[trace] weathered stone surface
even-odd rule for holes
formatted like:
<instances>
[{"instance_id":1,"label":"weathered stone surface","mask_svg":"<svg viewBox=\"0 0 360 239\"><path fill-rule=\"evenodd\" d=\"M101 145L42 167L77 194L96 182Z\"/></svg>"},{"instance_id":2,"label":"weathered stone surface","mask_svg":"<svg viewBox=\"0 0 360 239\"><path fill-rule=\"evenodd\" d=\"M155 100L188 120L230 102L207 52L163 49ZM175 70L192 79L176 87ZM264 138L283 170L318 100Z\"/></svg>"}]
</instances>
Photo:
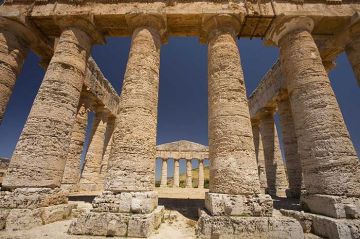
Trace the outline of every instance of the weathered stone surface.
<instances>
[{"instance_id":1,"label":"weathered stone surface","mask_svg":"<svg viewBox=\"0 0 360 239\"><path fill-rule=\"evenodd\" d=\"M259 122L252 122L253 140L254 140L255 150L255 154L258 167L258 171L259 179L260 183L261 193L265 193L266 192L267 184L266 172L265 163L264 149L263 148L262 139L259 128L258 123Z\"/></svg>"},{"instance_id":2,"label":"weathered stone surface","mask_svg":"<svg viewBox=\"0 0 360 239\"><path fill-rule=\"evenodd\" d=\"M210 192L217 193L234 194L258 194L260 190L252 132L243 74L240 61L240 56L235 37L240 26L238 21L235 17L228 15L222 16L215 16L207 20L204 24L205 37L208 41L208 80L209 130L209 158L211 159L210 170Z\"/></svg>"},{"instance_id":3,"label":"weathered stone surface","mask_svg":"<svg viewBox=\"0 0 360 239\"><path fill-rule=\"evenodd\" d=\"M283 160L282 159L277 131L277 128L275 124L272 111L263 114L261 118L259 126L262 138L263 147L264 149L265 165L267 181L267 193L273 196L286 196L285 191L288 187L287 179Z\"/></svg>"},{"instance_id":4,"label":"weathered stone surface","mask_svg":"<svg viewBox=\"0 0 360 239\"><path fill-rule=\"evenodd\" d=\"M180 182L179 169L180 171L179 159L174 159L174 174L173 179L174 177L174 182L173 187L179 187Z\"/></svg>"},{"instance_id":5,"label":"weathered stone surface","mask_svg":"<svg viewBox=\"0 0 360 239\"><path fill-rule=\"evenodd\" d=\"M82 88L84 80L87 59L91 48L91 39L85 32L79 29L70 27L65 29L62 33L37 95L13 155L5 178L2 186L7 188L26 187L60 187L65 164L66 153L69 147L71 134Z\"/></svg>"},{"instance_id":6,"label":"weathered stone surface","mask_svg":"<svg viewBox=\"0 0 360 239\"><path fill-rule=\"evenodd\" d=\"M9 214L10 210L11 209L0 209L0 230L3 230L5 228L6 224L6 220Z\"/></svg>"},{"instance_id":7,"label":"weathered stone surface","mask_svg":"<svg viewBox=\"0 0 360 239\"><path fill-rule=\"evenodd\" d=\"M87 124L88 120L88 110L84 103L86 102L80 102L77 113L76 118L71 135L71 140L66 160L66 162L62 179L61 188L69 191L70 192L78 190L78 185L80 178L80 162L84 144L85 140Z\"/></svg>"},{"instance_id":8,"label":"weathered stone surface","mask_svg":"<svg viewBox=\"0 0 360 239\"><path fill-rule=\"evenodd\" d=\"M281 65L282 71L286 80L295 126L297 132L299 152L302 160L303 178L307 192L313 194L345 195L359 197L360 193L360 170L359 161L345 124L326 71L323 65L319 52L310 32L313 26L312 20L308 18L292 18L281 30L281 37L279 41ZM278 30L272 30L269 32L278 33Z\"/></svg>"},{"instance_id":9,"label":"weathered stone surface","mask_svg":"<svg viewBox=\"0 0 360 239\"><path fill-rule=\"evenodd\" d=\"M284 152L285 156L286 168L287 176L289 184L289 188L286 192L287 197L299 198L301 193L302 183L302 178L301 161L300 156L298 152L298 146L296 132L292 115L290 103L288 97L284 97L278 101L278 110L280 121L280 126L282 131Z\"/></svg>"},{"instance_id":10,"label":"weathered stone surface","mask_svg":"<svg viewBox=\"0 0 360 239\"><path fill-rule=\"evenodd\" d=\"M310 233L312 228L312 220L313 222L312 214L306 213L305 213L302 211L287 210L281 209L281 213L285 216L291 217L296 219L301 225L303 229L304 233Z\"/></svg>"},{"instance_id":11,"label":"weathered stone surface","mask_svg":"<svg viewBox=\"0 0 360 239\"><path fill-rule=\"evenodd\" d=\"M346 197L335 196L329 195L323 195L317 194L313 195L309 194L303 194L301 197L301 203L303 208L310 211L310 212L327 216L335 218L360 218L360 198Z\"/></svg>"},{"instance_id":12,"label":"weathered stone surface","mask_svg":"<svg viewBox=\"0 0 360 239\"><path fill-rule=\"evenodd\" d=\"M123 192L118 194L114 194L110 192L106 192L99 196L94 199L93 203L93 207L92 212L104 212L121 213L119 212L128 213L134 213L145 214L150 213L157 207L158 201L157 192Z\"/></svg>"},{"instance_id":13,"label":"weathered stone surface","mask_svg":"<svg viewBox=\"0 0 360 239\"><path fill-rule=\"evenodd\" d=\"M79 191L98 191L102 189L103 181L100 180L100 174L102 162L104 154L105 146L105 135L107 124L107 120L108 114L101 109L95 109L96 111L92 127L91 137L84 164L84 168L82 172L79 184Z\"/></svg>"},{"instance_id":14,"label":"weathered stone surface","mask_svg":"<svg viewBox=\"0 0 360 239\"><path fill-rule=\"evenodd\" d=\"M273 207L273 203L272 198L268 195L264 195L260 194L255 196L253 195L233 195L225 194L209 193L205 193L205 206L210 213L214 216L226 215L227 216L249 216L268 217L272 217Z\"/></svg>"},{"instance_id":15,"label":"weathered stone surface","mask_svg":"<svg viewBox=\"0 0 360 239\"><path fill-rule=\"evenodd\" d=\"M212 216L208 215L205 211L200 211L200 217L198 223L199 228L198 233L201 238L258 238L281 239L286 239L290 238L303 239L304 235L300 224L294 219L283 217L246 217Z\"/></svg>"},{"instance_id":16,"label":"weathered stone surface","mask_svg":"<svg viewBox=\"0 0 360 239\"><path fill-rule=\"evenodd\" d=\"M20 209L32 209L54 205L63 204L68 202L67 196L67 192L62 190L58 188L57 189L43 188L18 188L11 192L9 191L0 191L0 208L13 209L15 208Z\"/></svg>"},{"instance_id":17,"label":"weathered stone surface","mask_svg":"<svg viewBox=\"0 0 360 239\"><path fill-rule=\"evenodd\" d=\"M164 206L158 206L154 211L149 214L138 214L120 213L98 212L91 212L81 216L77 219L72 222L70 226L68 231L70 234L81 235L111 236L118 236L141 237L148 237L154 230L160 226L162 219L164 215Z\"/></svg>"},{"instance_id":18,"label":"weathered stone surface","mask_svg":"<svg viewBox=\"0 0 360 239\"><path fill-rule=\"evenodd\" d=\"M28 40L20 32L16 32L16 30L1 25L0 38L0 98L0 124L1 124L5 111L14 87L17 78L22 68L24 60L27 54L29 48L29 44Z\"/></svg>"},{"instance_id":19,"label":"weathered stone surface","mask_svg":"<svg viewBox=\"0 0 360 239\"><path fill-rule=\"evenodd\" d=\"M204 188L204 162L203 160L199 160L199 164L198 166L199 170L198 175L198 188Z\"/></svg>"},{"instance_id":20,"label":"weathered stone surface","mask_svg":"<svg viewBox=\"0 0 360 239\"><path fill-rule=\"evenodd\" d=\"M123 85L122 90L119 111L116 123L116 127L113 137L113 144L117 146L112 148L108 166L108 171L105 182L105 190L117 192L126 191L152 191L154 187L156 144L157 114L159 81L160 52L161 42L160 29L157 29L158 23L161 23L162 19L153 18L148 19L145 15L129 19L130 22L136 22L135 26L138 27L134 31L132 37L132 42Z\"/></svg>"},{"instance_id":21,"label":"weathered stone surface","mask_svg":"<svg viewBox=\"0 0 360 239\"><path fill-rule=\"evenodd\" d=\"M70 217L73 209L78 205L74 204L61 204L59 205L51 206L43 208L43 211L41 216L43 223L43 224L47 224L66 219Z\"/></svg>"}]
</instances>

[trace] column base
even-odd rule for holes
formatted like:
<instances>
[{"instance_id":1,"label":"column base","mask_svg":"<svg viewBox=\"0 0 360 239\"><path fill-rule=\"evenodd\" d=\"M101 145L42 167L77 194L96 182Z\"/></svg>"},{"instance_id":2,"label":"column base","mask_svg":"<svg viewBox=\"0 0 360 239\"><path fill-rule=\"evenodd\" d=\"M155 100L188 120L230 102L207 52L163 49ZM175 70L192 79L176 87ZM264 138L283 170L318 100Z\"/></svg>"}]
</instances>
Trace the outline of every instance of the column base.
<instances>
[{"instance_id":1,"label":"column base","mask_svg":"<svg viewBox=\"0 0 360 239\"><path fill-rule=\"evenodd\" d=\"M302 228L299 222L292 218L280 217L252 217L230 216L212 216L203 210L199 210L199 214L198 229L197 233L200 238L250 238L285 239L289 238L296 239L303 239L304 236Z\"/></svg>"},{"instance_id":2,"label":"column base","mask_svg":"<svg viewBox=\"0 0 360 239\"><path fill-rule=\"evenodd\" d=\"M225 194L213 193L205 192L205 208L209 211L211 215L216 216L253 216L258 217L262 216L271 217L273 212L273 202L272 198L268 195L261 194L257 195L235 195Z\"/></svg>"},{"instance_id":3,"label":"column base","mask_svg":"<svg viewBox=\"0 0 360 239\"><path fill-rule=\"evenodd\" d=\"M347 238L351 239L360 238L360 219L337 219L325 216L302 212L290 210L286 210L280 209L281 213L286 216L290 216L299 221L305 233L312 233L318 236L331 239L342 239Z\"/></svg>"},{"instance_id":4,"label":"column base","mask_svg":"<svg viewBox=\"0 0 360 239\"><path fill-rule=\"evenodd\" d=\"M349 197L341 196L325 195L317 194L303 194L301 197L301 206L304 210L309 212L326 216L334 218L347 218L351 219L360 218L360 198Z\"/></svg>"},{"instance_id":5,"label":"column base","mask_svg":"<svg viewBox=\"0 0 360 239\"><path fill-rule=\"evenodd\" d=\"M63 220L70 217L72 209L76 208L77 204L67 204L67 192L60 189L40 188L19 188L12 191L4 191L0 192L0 230L5 229L10 231L17 230L29 229L36 226L39 226L57 221Z\"/></svg>"}]
</instances>

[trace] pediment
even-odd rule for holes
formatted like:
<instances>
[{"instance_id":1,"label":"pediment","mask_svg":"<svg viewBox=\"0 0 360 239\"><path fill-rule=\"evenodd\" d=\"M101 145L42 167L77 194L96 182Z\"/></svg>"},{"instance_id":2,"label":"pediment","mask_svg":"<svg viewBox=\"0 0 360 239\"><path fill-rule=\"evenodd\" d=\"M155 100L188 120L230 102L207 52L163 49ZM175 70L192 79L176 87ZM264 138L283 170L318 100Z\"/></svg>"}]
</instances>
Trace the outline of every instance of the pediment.
<instances>
[{"instance_id":1,"label":"pediment","mask_svg":"<svg viewBox=\"0 0 360 239\"><path fill-rule=\"evenodd\" d=\"M207 152L208 150L208 146L185 140L179 140L181 141L177 141L163 144L157 146L156 149L159 151L166 151L185 152Z\"/></svg>"}]
</instances>

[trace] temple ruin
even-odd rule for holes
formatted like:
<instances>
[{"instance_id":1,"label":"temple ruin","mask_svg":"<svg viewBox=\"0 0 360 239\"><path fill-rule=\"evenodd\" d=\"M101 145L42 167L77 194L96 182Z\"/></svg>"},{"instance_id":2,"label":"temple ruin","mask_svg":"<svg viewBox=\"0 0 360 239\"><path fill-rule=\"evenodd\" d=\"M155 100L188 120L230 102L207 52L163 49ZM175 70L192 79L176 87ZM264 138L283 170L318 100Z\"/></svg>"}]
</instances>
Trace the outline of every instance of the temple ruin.
<instances>
[{"instance_id":1,"label":"temple ruin","mask_svg":"<svg viewBox=\"0 0 360 239\"><path fill-rule=\"evenodd\" d=\"M5 169L0 192L0 233L28 229L72 218L68 231L69 235L149 237L161 226L166 208L159 203L159 196L155 184L155 158L162 159L161 189L168 187L167 159L174 159L173 188L179 187L179 159L186 160L186 189L192 188L191 159L199 160L199 191L204 187L204 159L210 160L209 190L204 195L204 207L199 209L196 238L304 238L310 233L323 238L360 238L360 163L329 80L328 73L335 67L334 60L340 53L345 52L360 86L360 2L356 0L262 0L216 1L132 1L107 0L49 1L7 0L0 8L0 125L19 73L30 49L38 55L46 72L18 142L9 163L1 161L1 170ZM160 51L168 37L193 36L208 47L208 147L184 140L156 146L159 83ZM280 51L279 59L263 78L254 92L247 99L240 54L236 41L240 37L263 38L266 45L278 47ZM121 93L117 94L91 56L91 47L96 44L106 44L105 37L131 37L132 41ZM67 202L70 194L79 192L94 193L91 210L75 216L76 204ZM89 112L95 113L90 142L81 172L81 161ZM300 209L274 209L274 198L287 198L300 199ZM284 155L282 159L274 116L277 111L280 117L280 129L283 135Z\"/></svg>"}]
</instances>

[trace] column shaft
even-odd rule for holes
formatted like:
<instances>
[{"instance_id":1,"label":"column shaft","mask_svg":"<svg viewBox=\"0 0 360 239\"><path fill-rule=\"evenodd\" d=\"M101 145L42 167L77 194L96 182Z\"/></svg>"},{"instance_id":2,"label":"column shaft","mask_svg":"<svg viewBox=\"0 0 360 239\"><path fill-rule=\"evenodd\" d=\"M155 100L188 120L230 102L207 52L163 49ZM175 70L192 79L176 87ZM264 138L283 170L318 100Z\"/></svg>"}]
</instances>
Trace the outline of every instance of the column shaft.
<instances>
[{"instance_id":1,"label":"column shaft","mask_svg":"<svg viewBox=\"0 0 360 239\"><path fill-rule=\"evenodd\" d=\"M80 105L76 116L76 120L73 128L71 136L71 140L67 156L66 161L64 172L62 179L62 183L61 187L69 190L70 191L76 191L80 178L80 162L86 135L86 131L88 119L88 111L85 105L80 103Z\"/></svg>"},{"instance_id":2,"label":"column shaft","mask_svg":"<svg viewBox=\"0 0 360 239\"><path fill-rule=\"evenodd\" d=\"M198 179L198 188L204 188L204 162L203 160L199 160L199 164Z\"/></svg>"},{"instance_id":3,"label":"column shaft","mask_svg":"<svg viewBox=\"0 0 360 239\"><path fill-rule=\"evenodd\" d=\"M161 181L161 185L159 186L163 187L166 187L167 185L167 159L163 158L165 159L162 159L162 168Z\"/></svg>"},{"instance_id":4,"label":"column shaft","mask_svg":"<svg viewBox=\"0 0 360 239\"><path fill-rule=\"evenodd\" d=\"M62 33L35 100L22 133L18 142L2 186L7 188L26 187L59 187L61 182L65 165L65 159L70 142L71 133L74 123L85 74L86 65L91 46L91 40L85 32L76 28L66 28Z\"/></svg>"},{"instance_id":5,"label":"column shaft","mask_svg":"<svg viewBox=\"0 0 360 239\"><path fill-rule=\"evenodd\" d=\"M279 144L278 136L277 132L276 127L272 113L267 113L262 116L260 123L260 129L264 151L265 161L266 174L267 178L267 191L269 195L276 196L285 196L285 191L288 187L286 175Z\"/></svg>"},{"instance_id":6,"label":"column shaft","mask_svg":"<svg viewBox=\"0 0 360 239\"><path fill-rule=\"evenodd\" d=\"M192 188L192 161L190 160L186 160L186 188Z\"/></svg>"},{"instance_id":7,"label":"column shaft","mask_svg":"<svg viewBox=\"0 0 360 239\"><path fill-rule=\"evenodd\" d=\"M299 152L301 156L304 182L307 192L314 194L347 195L360 196L360 173L359 161L352 143L327 74L322 63L319 52L310 32L306 30L295 30L282 37L279 43L280 49L280 56L282 71L286 80L296 131L300 132L298 136L298 142Z\"/></svg>"},{"instance_id":8,"label":"column shaft","mask_svg":"<svg viewBox=\"0 0 360 239\"><path fill-rule=\"evenodd\" d=\"M174 183L173 187L179 187L179 181L180 183L179 176L179 170L180 168L179 163L179 159L174 159Z\"/></svg>"},{"instance_id":9,"label":"column shaft","mask_svg":"<svg viewBox=\"0 0 360 239\"><path fill-rule=\"evenodd\" d=\"M348 45L347 46L345 50L349 61L352 67L355 77L357 80L359 87L360 85L360 34L358 34L358 36L353 38L350 44Z\"/></svg>"},{"instance_id":10,"label":"column shaft","mask_svg":"<svg viewBox=\"0 0 360 239\"><path fill-rule=\"evenodd\" d=\"M103 157L105 149L105 136L107 119L107 115L103 112L96 112L95 114L88 150L86 154L84 165L80 181L80 191L96 191L102 189L102 183L100 180L100 174L102 162Z\"/></svg>"},{"instance_id":11,"label":"column shaft","mask_svg":"<svg viewBox=\"0 0 360 239\"><path fill-rule=\"evenodd\" d=\"M236 44L235 35L232 31L228 31L219 30L213 31L209 41L208 50L208 60L209 124L209 158L211 159L210 170L210 192L214 193L235 194L251 194L260 192L255 155L248 105L245 88L243 72L241 67L239 51Z\"/></svg>"},{"instance_id":12,"label":"column shaft","mask_svg":"<svg viewBox=\"0 0 360 239\"><path fill-rule=\"evenodd\" d=\"M292 115L290 103L288 98L284 98L278 102L278 110L283 139L283 143L285 158L287 173L289 184L289 189L287 193L288 197L292 197L299 198L301 193L302 183L302 173L300 156L298 152L298 146L296 133Z\"/></svg>"},{"instance_id":13,"label":"column shaft","mask_svg":"<svg viewBox=\"0 0 360 239\"><path fill-rule=\"evenodd\" d=\"M1 124L4 114L15 84L16 80L18 76L21 71L24 61L28 51L28 44L22 39L18 36L6 30L2 30L0 33L0 124Z\"/></svg>"},{"instance_id":14,"label":"column shaft","mask_svg":"<svg viewBox=\"0 0 360 239\"><path fill-rule=\"evenodd\" d=\"M265 193L267 186L267 181L265 163L264 149L263 146L262 139L259 128L258 124L252 124L253 138L254 136L255 154L256 158L258 167L258 172L260 184L261 192Z\"/></svg>"},{"instance_id":15,"label":"column shaft","mask_svg":"<svg viewBox=\"0 0 360 239\"><path fill-rule=\"evenodd\" d=\"M157 117L159 78L160 54L160 47L161 45L159 32L155 28L149 27L139 27L133 33L131 47L122 89L120 106L117 121L116 127L113 138L115 147L112 148L105 185L105 189L115 192L128 191L150 191L154 190L155 173L156 141Z\"/></svg>"}]
</instances>

